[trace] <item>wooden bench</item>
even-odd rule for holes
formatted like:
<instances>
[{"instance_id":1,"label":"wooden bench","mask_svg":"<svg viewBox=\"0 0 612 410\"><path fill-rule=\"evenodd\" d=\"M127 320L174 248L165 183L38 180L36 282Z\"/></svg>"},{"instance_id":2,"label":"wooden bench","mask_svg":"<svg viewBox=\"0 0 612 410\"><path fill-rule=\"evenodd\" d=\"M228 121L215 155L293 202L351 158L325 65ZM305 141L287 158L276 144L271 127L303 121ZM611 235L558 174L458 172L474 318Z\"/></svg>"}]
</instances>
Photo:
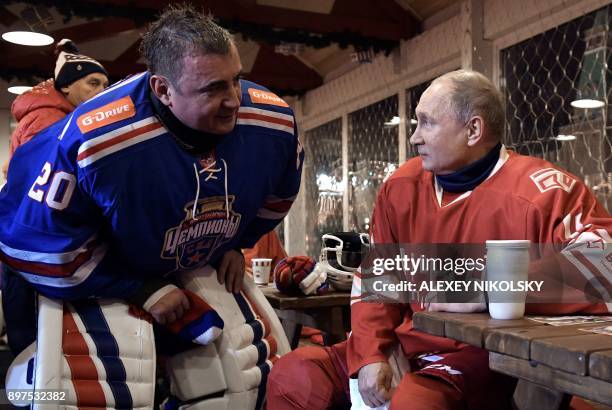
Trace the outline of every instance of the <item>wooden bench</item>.
<instances>
[{"instance_id":1,"label":"wooden bench","mask_svg":"<svg viewBox=\"0 0 612 410\"><path fill-rule=\"evenodd\" d=\"M510 320L494 320L487 314L468 314L437 312L414 313L413 324L416 329L434 335L447 337L489 350L489 365L491 369L520 379L514 397L515 405L520 409L548 409L567 408L572 394L608 405L612 405L612 336L586 332L581 330L606 325L605 323L583 324L564 326L553 326L526 319Z\"/></svg>"},{"instance_id":2,"label":"wooden bench","mask_svg":"<svg viewBox=\"0 0 612 410\"><path fill-rule=\"evenodd\" d=\"M346 340L346 332L350 330L350 292L333 293L319 296L289 296L281 293L272 285L259 287L260 288L280 319L292 349L297 348L301 332L303 326L313 327L322 331L324 344L329 345Z\"/></svg>"}]
</instances>

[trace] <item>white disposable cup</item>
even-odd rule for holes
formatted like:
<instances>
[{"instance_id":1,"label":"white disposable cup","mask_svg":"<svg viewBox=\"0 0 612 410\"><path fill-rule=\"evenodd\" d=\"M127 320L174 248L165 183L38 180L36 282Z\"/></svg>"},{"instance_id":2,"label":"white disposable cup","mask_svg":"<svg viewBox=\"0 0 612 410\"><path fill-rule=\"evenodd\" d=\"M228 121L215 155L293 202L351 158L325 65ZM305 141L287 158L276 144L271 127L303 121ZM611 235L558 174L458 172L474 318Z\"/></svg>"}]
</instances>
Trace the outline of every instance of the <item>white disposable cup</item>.
<instances>
[{"instance_id":1,"label":"white disposable cup","mask_svg":"<svg viewBox=\"0 0 612 410\"><path fill-rule=\"evenodd\" d=\"M272 259L268 258L253 258L252 261L252 272L255 283L259 285L267 285L269 282L271 267Z\"/></svg>"},{"instance_id":2,"label":"white disposable cup","mask_svg":"<svg viewBox=\"0 0 612 410\"><path fill-rule=\"evenodd\" d=\"M486 281L512 281L516 284L519 281L526 281L528 277L530 240L486 240L486 246L487 250L486 277ZM508 292L492 291L488 293L490 316L494 319L518 319L524 316L525 308L526 292Z\"/></svg>"}]
</instances>

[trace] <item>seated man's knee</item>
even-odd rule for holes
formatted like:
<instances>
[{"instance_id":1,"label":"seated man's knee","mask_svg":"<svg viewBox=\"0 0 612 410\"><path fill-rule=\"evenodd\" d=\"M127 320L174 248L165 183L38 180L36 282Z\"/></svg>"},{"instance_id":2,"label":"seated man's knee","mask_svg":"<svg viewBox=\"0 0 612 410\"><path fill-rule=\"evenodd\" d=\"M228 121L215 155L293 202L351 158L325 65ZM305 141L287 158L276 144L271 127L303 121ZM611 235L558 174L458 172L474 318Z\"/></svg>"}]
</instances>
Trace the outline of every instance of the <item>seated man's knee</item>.
<instances>
[{"instance_id":1,"label":"seated man's knee","mask_svg":"<svg viewBox=\"0 0 612 410\"><path fill-rule=\"evenodd\" d=\"M303 347L289 353L276 361L268 378L267 387L267 408L275 410L280 409L324 409L336 403L342 396L342 385L338 386L339 378L329 355L325 348L309 347Z\"/></svg>"},{"instance_id":2,"label":"seated man's knee","mask_svg":"<svg viewBox=\"0 0 612 410\"><path fill-rule=\"evenodd\" d=\"M390 409L393 410L408 409L415 410L440 410L465 409L465 403L460 392L448 383L438 379L412 374L406 374L396 389L392 397Z\"/></svg>"}]
</instances>

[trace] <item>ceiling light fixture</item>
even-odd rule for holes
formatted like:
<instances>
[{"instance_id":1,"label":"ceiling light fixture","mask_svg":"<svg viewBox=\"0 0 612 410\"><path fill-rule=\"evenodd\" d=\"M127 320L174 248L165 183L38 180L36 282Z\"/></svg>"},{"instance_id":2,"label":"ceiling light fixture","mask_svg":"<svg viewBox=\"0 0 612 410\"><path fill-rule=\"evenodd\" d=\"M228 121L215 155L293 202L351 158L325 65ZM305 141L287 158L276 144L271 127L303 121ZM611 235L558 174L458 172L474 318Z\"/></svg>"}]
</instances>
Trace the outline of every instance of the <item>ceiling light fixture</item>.
<instances>
[{"instance_id":1,"label":"ceiling light fixture","mask_svg":"<svg viewBox=\"0 0 612 410\"><path fill-rule=\"evenodd\" d=\"M28 6L19 13L21 18L15 26L9 31L3 33L2 37L5 41L20 45L31 46L45 46L53 43L54 39L49 34L49 25L54 23L54 18L46 7L40 6Z\"/></svg>"},{"instance_id":2,"label":"ceiling light fixture","mask_svg":"<svg viewBox=\"0 0 612 410\"><path fill-rule=\"evenodd\" d=\"M10 31L2 34L2 38L6 41L16 44L30 46L45 46L53 43L54 39L50 36L45 34L32 31Z\"/></svg>"},{"instance_id":3,"label":"ceiling light fixture","mask_svg":"<svg viewBox=\"0 0 612 410\"><path fill-rule=\"evenodd\" d=\"M400 117L398 116L394 116L392 119L384 123L385 126L394 126L400 124Z\"/></svg>"},{"instance_id":4,"label":"ceiling light fixture","mask_svg":"<svg viewBox=\"0 0 612 410\"><path fill-rule=\"evenodd\" d=\"M575 135L566 135L560 134L555 137L553 137L554 140L561 141L572 141L577 139Z\"/></svg>"},{"instance_id":5,"label":"ceiling light fixture","mask_svg":"<svg viewBox=\"0 0 612 410\"><path fill-rule=\"evenodd\" d=\"M590 109L599 108L603 107L606 104L602 101L597 99L581 99L577 100L571 101L570 105L576 108L586 109Z\"/></svg>"},{"instance_id":6,"label":"ceiling light fixture","mask_svg":"<svg viewBox=\"0 0 612 410\"><path fill-rule=\"evenodd\" d=\"M23 93L32 89L32 87L30 86L11 86L9 87L8 87L7 91L13 94L19 95Z\"/></svg>"}]
</instances>

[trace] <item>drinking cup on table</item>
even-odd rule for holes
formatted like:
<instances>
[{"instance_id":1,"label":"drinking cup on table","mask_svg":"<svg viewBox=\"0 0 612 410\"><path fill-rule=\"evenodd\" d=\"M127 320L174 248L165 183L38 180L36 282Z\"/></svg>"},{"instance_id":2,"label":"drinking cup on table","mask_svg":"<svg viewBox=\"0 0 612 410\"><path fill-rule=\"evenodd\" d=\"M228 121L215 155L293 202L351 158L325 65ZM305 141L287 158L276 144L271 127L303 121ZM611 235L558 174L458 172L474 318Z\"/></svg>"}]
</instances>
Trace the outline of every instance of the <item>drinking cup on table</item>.
<instances>
[{"instance_id":1,"label":"drinking cup on table","mask_svg":"<svg viewBox=\"0 0 612 410\"><path fill-rule=\"evenodd\" d=\"M269 281L271 268L272 259L268 258L253 258L252 261L252 271L254 282L258 285L267 285Z\"/></svg>"},{"instance_id":2,"label":"drinking cup on table","mask_svg":"<svg viewBox=\"0 0 612 410\"><path fill-rule=\"evenodd\" d=\"M528 279L528 275L530 240L486 240L486 246L487 250L486 273L485 279L490 282L497 281L506 281L507 283L514 284L514 288L518 288L517 283ZM518 319L524 316L525 308L526 292L520 291L489 291L488 294L490 316L494 319Z\"/></svg>"}]
</instances>

